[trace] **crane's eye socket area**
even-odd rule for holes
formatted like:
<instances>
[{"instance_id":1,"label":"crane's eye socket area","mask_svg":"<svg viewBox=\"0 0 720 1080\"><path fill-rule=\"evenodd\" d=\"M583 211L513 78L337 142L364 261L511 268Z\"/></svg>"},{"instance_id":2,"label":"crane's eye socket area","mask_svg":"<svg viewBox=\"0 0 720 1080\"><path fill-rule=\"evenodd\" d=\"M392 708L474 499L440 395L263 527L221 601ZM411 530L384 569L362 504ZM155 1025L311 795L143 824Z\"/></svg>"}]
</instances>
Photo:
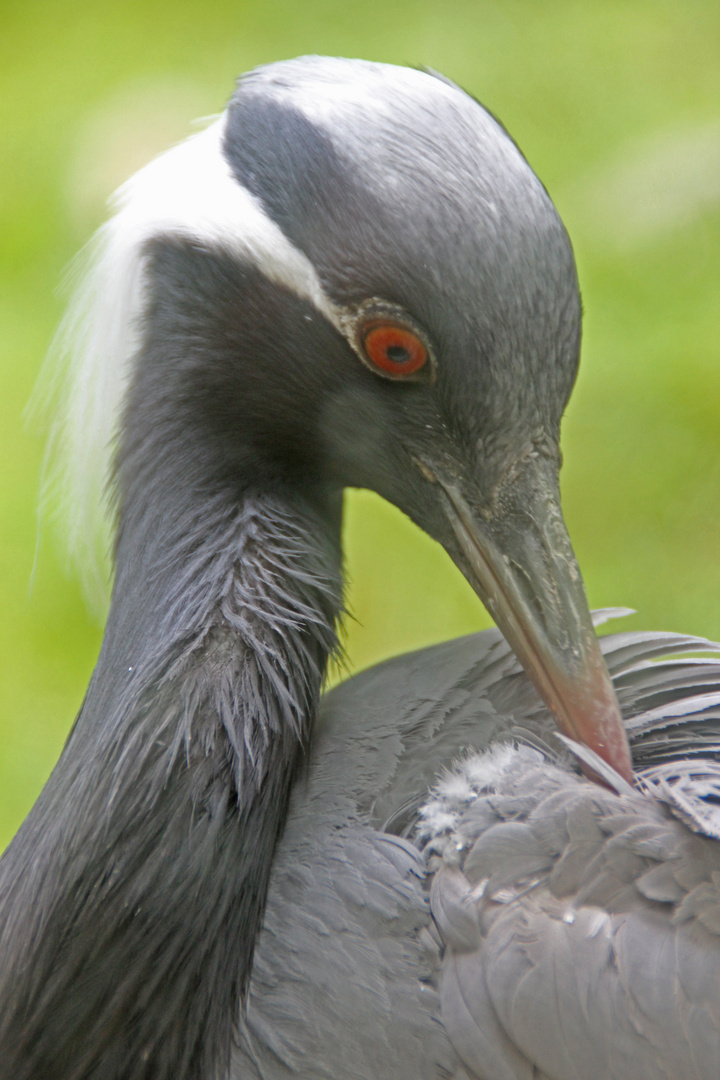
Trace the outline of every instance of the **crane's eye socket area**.
<instances>
[{"instance_id":1,"label":"crane's eye socket area","mask_svg":"<svg viewBox=\"0 0 720 1080\"><path fill-rule=\"evenodd\" d=\"M409 378L417 379L420 373L429 375L431 371L430 352L428 347L416 331L393 319L383 317L366 320L359 328L358 338L363 357L369 367L385 377L398 380Z\"/></svg>"}]
</instances>

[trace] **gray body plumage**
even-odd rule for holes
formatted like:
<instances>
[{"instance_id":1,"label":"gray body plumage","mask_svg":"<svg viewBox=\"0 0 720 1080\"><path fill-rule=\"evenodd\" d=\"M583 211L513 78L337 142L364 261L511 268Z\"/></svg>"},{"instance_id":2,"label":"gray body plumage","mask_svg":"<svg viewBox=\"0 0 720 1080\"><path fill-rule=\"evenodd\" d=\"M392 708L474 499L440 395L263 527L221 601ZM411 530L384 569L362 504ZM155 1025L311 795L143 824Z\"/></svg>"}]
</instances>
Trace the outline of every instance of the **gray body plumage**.
<instances>
[{"instance_id":1,"label":"gray body plumage","mask_svg":"<svg viewBox=\"0 0 720 1080\"><path fill-rule=\"evenodd\" d=\"M603 648L633 734L633 750L640 775L652 776L648 794L607 791L581 778L553 735L554 726L500 635L491 631L387 662L332 691L322 705L310 766L294 789L287 827L278 849L232 1076L266 1080L403 1080L450 1077L500 1080L715 1080L720 1053L720 843L692 829L666 784L663 799L659 772L672 779L678 755L720 754L720 663L664 657L702 648L703 641L678 635L619 633L603 638ZM449 769L457 782L441 781L442 797L429 789ZM709 791L698 778L697 799Z\"/></svg>"}]
</instances>

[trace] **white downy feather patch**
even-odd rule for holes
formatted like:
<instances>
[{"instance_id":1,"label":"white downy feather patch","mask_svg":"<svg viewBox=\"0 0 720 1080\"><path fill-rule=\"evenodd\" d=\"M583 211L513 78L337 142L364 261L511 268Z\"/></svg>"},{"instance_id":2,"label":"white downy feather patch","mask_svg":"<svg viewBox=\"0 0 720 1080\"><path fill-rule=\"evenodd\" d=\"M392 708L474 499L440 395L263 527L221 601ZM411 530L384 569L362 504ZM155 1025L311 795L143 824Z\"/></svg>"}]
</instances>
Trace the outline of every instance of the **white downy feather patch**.
<instances>
[{"instance_id":1,"label":"white downy feather patch","mask_svg":"<svg viewBox=\"0 0 720 1080\"><path fill-rule=\"evenodd\" d=\"M155 159L120 188L111 202L117 212L97 233L79 258L80 284L51 351L51 394L60 401L59 417L51 436L44 496L64 523L71 559L79 565L89 597L95 608L104 606L108 592L106 571L108 542L106 498L110 459L124 391L138 344L138 326L144 299L144 247L152 237L184 236L227 251L260 269L265 276L309 301L340 330L340 315L323 291L314 267L266 214L260 202L237 182L221 149L226 119L225 113L208 127Z\"/></svg>"},{"instance_id":2,"label":"white downy feather patch","mask_svg":"<svg viewBox=\"0 0 720 1080\"><path fill-rule=\"evenodd\" d=\"M481 795L491 792L504 778L528 767L541 765L545 760L540 752L528 746L504 743L495 746L485 752L472 754L458 762L444 775L430 791L428 801L420 807L416 836L422 846L431 845L435 842L454 833L460 816L470 803Z\"/></svg>"}]
</instances>

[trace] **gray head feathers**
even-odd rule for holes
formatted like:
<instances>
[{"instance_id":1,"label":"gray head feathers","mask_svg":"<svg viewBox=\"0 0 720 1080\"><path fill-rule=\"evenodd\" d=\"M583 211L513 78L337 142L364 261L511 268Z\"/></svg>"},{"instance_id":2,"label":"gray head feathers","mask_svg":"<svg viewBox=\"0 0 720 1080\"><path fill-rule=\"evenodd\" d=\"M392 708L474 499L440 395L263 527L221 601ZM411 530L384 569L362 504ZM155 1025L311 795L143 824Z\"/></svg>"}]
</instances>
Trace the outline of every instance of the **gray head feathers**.
<instances>
[{"instance_id":1,"label":"gray head feathers","mask_svg":"<svg viewBox=\"0 0 720 1080\"><path fill-rule=\"evenodd\" d=\"M107 493L124 392L141 339L147 287L144 271L149 240L160 237L184 237L201 246L224 251L309 302L343 335L348 336L346 304L352 289L378 296L385 277L399 279L389 257L406 242L409 247L399 274L414 282L421 310L436 295L443 305L464 306L457 288L500 289L502 303L537 306L533 296L547 278L568 278L572 303L575 285L569 244L545 191L504 129L471 98L451 84L421 71L359 61L307 57L258 69L243 78L229 110L206 129L157 158L124 185L111 200L114 215L89 244L72 273L81 283L52 349L49 380L60 403L50 445L46 499L62 516L72 558L80 567L90 596L96 600L106 591ZM373 236L368 267L354 249L352 233L364 212ZM312 166L325 170L327 153L334 157L333 187L317 188ZM498 302L488 297L479 318L490 326L497 320ZM531 351L521 334L503 350L510 357ZM301 195L310 189L315 219L305 220ZM245 128L261 114L263 135L259 143ZM510 328L523 323L511 313L502 322ZM507 378L517 386L516 374L508 369ZM441 252L434 263L425 252Z\"/></svg>"}]
</instances>

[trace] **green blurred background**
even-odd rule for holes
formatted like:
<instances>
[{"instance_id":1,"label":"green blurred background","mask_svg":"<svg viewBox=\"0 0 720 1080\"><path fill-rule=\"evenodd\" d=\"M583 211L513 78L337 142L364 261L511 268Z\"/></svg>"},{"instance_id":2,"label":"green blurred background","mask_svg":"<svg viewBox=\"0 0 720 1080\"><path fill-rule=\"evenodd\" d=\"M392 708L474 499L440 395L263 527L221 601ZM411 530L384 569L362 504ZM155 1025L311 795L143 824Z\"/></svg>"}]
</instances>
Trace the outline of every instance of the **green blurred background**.
<instances>
[{"instance_id":1,"label":"green blurred background","mask_svg":"<svg viewBox=\"0 0 720 1080\"><path fill-rule=\"evenodd\" d=\"M345 2L325 0L82 2L0 2L0 519L0 848L10 839L53 765L83 695L100 641L100 624L89 615L51 528L37 529L36 500L44 433L22 415L64 303L57 290L67 263L103 218L107 195L149 157L191 131L191 119L222 110L237 74L260 63L311 51L436 67L480 97L507 125L555 199L575 244L586 311L582 373L564 425L563 497L567 517L593 606L621 604L639 609L627 627L673 628L720 638L720 367L718 355L720 312L720 4L715 0L556 0ZM346 545L352 617L346 630L349 667L355 670L385 656L488 625L488 618L440 550L374 496L352 492L347 503Z\"/></svg>"}]
</instances>

